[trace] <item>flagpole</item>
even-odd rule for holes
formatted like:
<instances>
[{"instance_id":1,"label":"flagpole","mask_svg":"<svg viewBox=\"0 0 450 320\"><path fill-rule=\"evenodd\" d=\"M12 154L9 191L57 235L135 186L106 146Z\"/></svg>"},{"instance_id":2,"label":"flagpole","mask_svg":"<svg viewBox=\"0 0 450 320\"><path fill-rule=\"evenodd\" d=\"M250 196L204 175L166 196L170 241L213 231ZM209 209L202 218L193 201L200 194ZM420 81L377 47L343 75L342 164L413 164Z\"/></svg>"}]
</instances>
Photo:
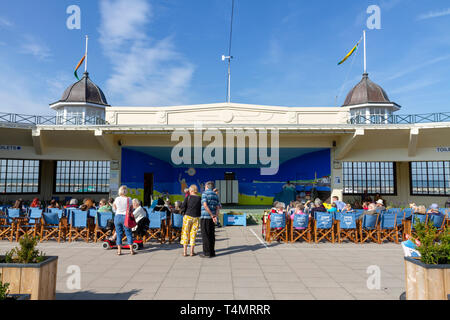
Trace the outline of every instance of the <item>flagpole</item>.
<instances>
[{"instance_id":1,"label":"flagpole","mask_svg":"<svg viewBox=\"0 0 450 320\"><path fill-rule=\"evenodd\" d=\"M367 67L366 50L366 30L363 31L364 47L364 74L368 73L367 72Z\"/></svg>"},{"instance_id":2,"label":"flagpole","mask_svg":"<svg viewBox=\"0 0 450 320\"><path fill-rule=\"evenodd\" d=\"M86 35L86 45L85 60L85 73L87 73L88 59L88 35Z\"/></svg>"}]
</instances>

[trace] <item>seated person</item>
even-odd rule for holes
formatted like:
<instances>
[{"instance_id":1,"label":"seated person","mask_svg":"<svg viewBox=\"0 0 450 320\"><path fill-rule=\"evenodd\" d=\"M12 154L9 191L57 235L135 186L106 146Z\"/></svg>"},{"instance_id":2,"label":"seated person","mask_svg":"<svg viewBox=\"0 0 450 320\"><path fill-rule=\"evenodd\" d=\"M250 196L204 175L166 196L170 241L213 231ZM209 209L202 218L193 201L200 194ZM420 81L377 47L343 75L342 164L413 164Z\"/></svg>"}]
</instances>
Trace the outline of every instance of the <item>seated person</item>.
<instances>
[{"instance_id":1,"label":"seated person","mask_svg":"<svg viewBox=\"0 0 450 320\"><path fill-rule=\"evenodd\" d=\"M113 212L112 209L111 205L108 203L106 199L101 199L99 203L99 209L97 211L101 213L106 212Z\"/></svg>"},{"instance_id":2,"label":"seated person","mask_svg":"<svg viewBox=\"0 0 450 320\"><path fill-rule=\"evenodd\" d=\"M38 198L34 198L30 206L30 208L40 208L41 206L41 204Z\"/></svg>"},{"instance_id":3,"label":"seated person","mask_svg":"<svg viewBox=\"0 0 450 320\"><path fill-rule=\"evenodd\" d=\"M376 202L376 208L377 212L381 212L386 210L386 207L384 205L384 201L382 199L378 199Z\"/></svg>"},{"instance_id":4,"label":"seated person","mask_svg":"<svg viewBox=\"0 0 450 320\"><path fill-rule=\"evenodd\" d=\"M318 198L316 198L314 202L314 206L310 211L310 217L314 217L314 213L317 212L325 212L327 211L325 207L323 205L322 201Z\"/></svg>"},{"instance_id":5,"label":"seated person","mask_svg":"<svg viewBox=\"0 0 450 320\"><path fill-rule=\"evenodd\" d=\"M24 203L23 199L18 199L17 201L16 199L14 206L13 205L12 209L20 209L20 213L24 213L26 211L24 207Z\"/></svg>"},{"instance_id":6,"label":"seated person","mask_svg":"<svg viewBox=\"0 0 450 320\"><path fill-rule=\"evenodd\" d=\"M353 209L350 203L347 203L344 208L343 211L344 212L353 212Z\"/></svg>"},{"instance_id":7,"label":"seated person","mask_svg":"<svg viewBox=\"0 0 450 320\"><path fill-rule=\"evenodd\" d=\"M376 205L374 203L370 203L368 206L368 210L365 211L358 219L358 220L362 221L364 216L367 215L378 215L377 211L376 210Z\"/></svg>"},{"instance_id":8,"label":"seated person","mask_svg":"<svg viewBox=\"0 0 450 320\"><path fill-rule=\"evenodd\" d=\"M141 205L141 203L138 199L134 199L132 200L133 210L133 214L135 218L137 225L136 227L131 230L138 236L142 237L146 234L149 227L150 222L147 216L147 212L145 210Z\"/></svg>"},{"instance_id":9,"label":"seated person","mask_svg":"<svg viewBox=\"0 0 450 320\"><path fill-rule=\"evenodd\" d=\"M176 214L181 214L181 208L182 202L180 201L176 201L174 204L174 208L173 213Z\"/></svg>"},{"instance_id":10,"label":"seated person","mask_svg":"<svg viewBox=\"0 0 450 320\"><path fill-rule=\"evenodd\" d=\"M300 203L297 203L296 207L295 205L295 210L290 216L291 220L294 220L295 215L306 215L306 213L304 211L304 205ZM294 229L301 230L306 229L302 227L297 227Z\"/></svg>"},{"instance_id":11,"label":"seated person","mask_svg":"<svg viewBox=\"0 0 450 320\"><path fill-rule=\"evenodd\" d=\"M69 203L70 204L65 207L67 208L78 208L78 200L74 198L72 198Z\"/></svg>"},{"instance_id":12,"label":"seated person","mask_svg":"<svg viewBox=\"0 0 450 320\"><path fill-rule=\"evenodd\" d=\"M338 211L343 211L344 207L345 209L346 204L342 201L340 201L338 196L333 196L331 199L332 203L335 203Z\"/></svg>"},{"instance_id":13,"label":"seated person","mask_svg":"<svg viewBox=\"0 0 450 320\"><path fill-rule=\"evenodd\" d=\"M60 207L60 206L57 201L53 199L54 200L51 200L49 205L48 208L49 209L59 209Z\"/></svg>"},{"instance_id":14,"label":"seated person","mask_svg":"<svg viewBox=\"0 0 450 320\"><path fill-rule=\"evenodd\" d=\"M362 207L363 210L368 210L369 208L369 203L367 202L363 202Z\"/></svg>"},{"instance_id":15,"label":"seated person","mask_svg":"<svg viewBox=\"0 0 450 320\"><path fill-rule=\"evenodd\" d=\"M157 205L156 206L153 210L156 212L165 212L166 214L166 218L169 219L170 219L170 216L171 212L169 208L165 206L165 203L163 199L161 198L160 197L157 201Z\"/></svg>"},{"instance_id":16,"label":"seated person","mask_svg":"<svg viewBox=\"0 0 450 320\"><path fill-rule=\"evenodd\" d=\"M431 215L434 215L439 216L443 214L439 211L439 207L438 204L434 203L430 206L430 207L427 213Z\"/></svg>"}]
</instances>

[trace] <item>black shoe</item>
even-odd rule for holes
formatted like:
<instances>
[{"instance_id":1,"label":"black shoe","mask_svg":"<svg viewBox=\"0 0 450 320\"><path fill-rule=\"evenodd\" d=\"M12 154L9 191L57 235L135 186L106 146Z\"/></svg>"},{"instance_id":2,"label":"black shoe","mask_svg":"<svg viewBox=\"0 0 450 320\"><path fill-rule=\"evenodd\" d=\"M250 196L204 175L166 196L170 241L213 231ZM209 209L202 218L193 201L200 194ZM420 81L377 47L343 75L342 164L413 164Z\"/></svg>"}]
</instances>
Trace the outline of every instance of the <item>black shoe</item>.
<instances>
[{"instance_id":1,"label":"black shoe","mask_svg":"<svg viewBox=\"0 0 450 320\"><path fill-rule=\"evenodd\" d=\"M198 255L202 258L208 258L211 256L207 255L206 255L202 253L201 253Z\"/></svg>"}]
</instances>

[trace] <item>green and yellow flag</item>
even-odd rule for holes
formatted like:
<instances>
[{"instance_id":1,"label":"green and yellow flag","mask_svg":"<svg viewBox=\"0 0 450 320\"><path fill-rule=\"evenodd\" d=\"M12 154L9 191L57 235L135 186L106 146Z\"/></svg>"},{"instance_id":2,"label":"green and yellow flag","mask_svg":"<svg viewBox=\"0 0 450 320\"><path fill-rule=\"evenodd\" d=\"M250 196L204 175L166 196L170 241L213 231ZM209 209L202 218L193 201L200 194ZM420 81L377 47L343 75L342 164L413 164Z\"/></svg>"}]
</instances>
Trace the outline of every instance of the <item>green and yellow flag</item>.
<instances>
[{"instance_id":1,"label":"green and yellow flag","mask_svg":"<svg viewBox=\"0 0 450 320\"><path fill-rule=\"evenodd\" d=\"M361 38L358 42L352 49L352 50L337 64L340 65L346 61L358 48L359 45L361 41Z\"/></svg>"},{"instance_id":2,"label":"green and yellow flag","mask_svg":"<svg viewBox=\"0 0 450 320\"><path fill-rule=\"evenodd\" d=\"M84 61L86 57L86 55L82 57L82 58L76 67L74 73L75 77L79 80L80 80L77 73L78 70Z\"/></svg>"}]
</instances>

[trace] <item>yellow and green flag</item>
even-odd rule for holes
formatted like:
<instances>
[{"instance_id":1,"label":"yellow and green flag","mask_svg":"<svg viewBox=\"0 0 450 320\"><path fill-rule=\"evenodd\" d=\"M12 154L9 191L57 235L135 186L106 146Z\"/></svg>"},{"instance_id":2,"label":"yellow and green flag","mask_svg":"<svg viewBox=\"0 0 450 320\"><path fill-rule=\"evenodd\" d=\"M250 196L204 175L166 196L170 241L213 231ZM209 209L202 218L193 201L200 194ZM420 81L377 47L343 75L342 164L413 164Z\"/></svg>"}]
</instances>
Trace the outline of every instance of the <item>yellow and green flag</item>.
<instances>
[{"instance_id":1,"label":"yellow and green flag","mask_svg":"<svg viewBox=\"0 0 450 320\"><path fill-rule=\"evenodd\" d=\"M352 50L337 64L340 65L346 61L358 48L359 45L361 41L361 38L358 42L352 49Z\"/></svg>"},{"instance_id":2,"label":"yellow and green flag","mask_svg":"<svg viewBox=\"0 0 450 320\"><path fill-rule=\"evenodd\" d=\"M77 73L78 70L84 61L86 57L86 54L85 57L84 55L78 64L75 69L74 74L78 81L79 80L80 80Z\"/></svg>"}]
</instances>

